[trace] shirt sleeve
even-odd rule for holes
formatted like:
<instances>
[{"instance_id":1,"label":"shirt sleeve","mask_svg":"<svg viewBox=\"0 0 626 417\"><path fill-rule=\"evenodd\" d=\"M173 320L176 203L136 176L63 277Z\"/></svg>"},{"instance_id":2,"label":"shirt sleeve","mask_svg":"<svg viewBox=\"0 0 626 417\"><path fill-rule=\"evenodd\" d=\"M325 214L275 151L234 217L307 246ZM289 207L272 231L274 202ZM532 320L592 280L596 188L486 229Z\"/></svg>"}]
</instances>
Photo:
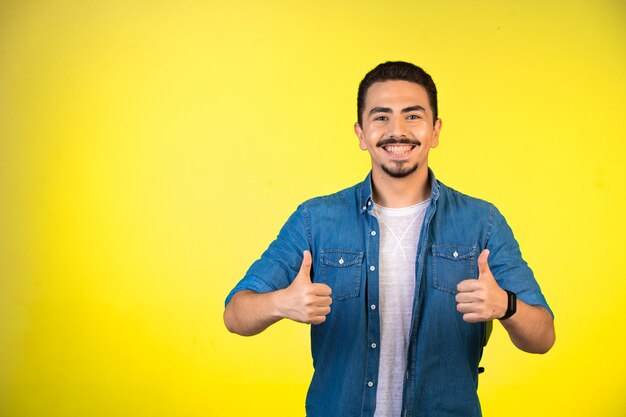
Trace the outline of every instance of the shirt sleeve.
<instances>
[{"instance_id":1,"label":"shirt sleeve","mask_svg":"<svg viewBox=\"0 0 626 417\"><path fill-rule=\"evenodd\" d=\"M490 253L488 261L490 269L501 288L514 292L520 300L530 305L545 307L554 318L553 313L544 297L531 269L522 257L520 249L511 229L502 215L495 207L491 205L492 230L488 237L486 246Z\"/></svg>"},{"instance_id":2,"label":"shirt sleeve","mask_svg":"<svg viewBox=\"0 0 626 417\"><path fill-rule=\"evenodd\" d=\"M237 292L243 290L249 290L259 293L265 293L288 287L298 273L303 257L303 250L311 250L309 235L306 209L301 205L289 218L280 231L277 237L269 246L259 259L252 264L245 275L226 297L225 306Z\"/></svg>"}]
</instances>

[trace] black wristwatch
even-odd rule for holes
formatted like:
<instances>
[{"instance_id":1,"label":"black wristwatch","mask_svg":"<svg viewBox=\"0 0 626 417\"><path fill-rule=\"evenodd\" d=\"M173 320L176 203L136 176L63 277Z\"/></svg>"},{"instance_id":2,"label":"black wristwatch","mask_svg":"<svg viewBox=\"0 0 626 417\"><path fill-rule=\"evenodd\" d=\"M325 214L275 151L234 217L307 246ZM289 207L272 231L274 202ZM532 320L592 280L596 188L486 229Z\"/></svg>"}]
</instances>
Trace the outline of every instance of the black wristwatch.
<instances>
[{"instance_id":1,"label":"black wristwatch","mask_svg":"<svg viewBox=\"0 0 626 417\"><path fill-rule=\"evenodd\" d=\"M504 320L509 318L513 315L515 314L517 305L517 299L516 294L511 291L505 290L508 296L508 300L507 309L503 317L500 318L500 320Z\"/></svg>"}]
</instances>

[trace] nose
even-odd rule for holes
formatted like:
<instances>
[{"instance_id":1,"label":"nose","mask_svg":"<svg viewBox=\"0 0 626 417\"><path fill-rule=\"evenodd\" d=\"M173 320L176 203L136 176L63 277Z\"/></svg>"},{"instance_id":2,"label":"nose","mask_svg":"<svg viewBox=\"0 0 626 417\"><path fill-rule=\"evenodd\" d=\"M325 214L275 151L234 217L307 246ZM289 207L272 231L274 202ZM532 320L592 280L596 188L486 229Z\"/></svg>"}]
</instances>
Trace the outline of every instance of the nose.
<instances>
[{"instance_id":1,"label":"nose","mask_svg":"<svg viewBox=\"0 0 626 417\"><path fill-rule=\"evenodd\" d=\"M399 137L406 137L408 132L407 124L405 118L401 116L397 117L393 117L389 126L389 132L388 132L390 136Z\"/></svg>"}]
</instances>

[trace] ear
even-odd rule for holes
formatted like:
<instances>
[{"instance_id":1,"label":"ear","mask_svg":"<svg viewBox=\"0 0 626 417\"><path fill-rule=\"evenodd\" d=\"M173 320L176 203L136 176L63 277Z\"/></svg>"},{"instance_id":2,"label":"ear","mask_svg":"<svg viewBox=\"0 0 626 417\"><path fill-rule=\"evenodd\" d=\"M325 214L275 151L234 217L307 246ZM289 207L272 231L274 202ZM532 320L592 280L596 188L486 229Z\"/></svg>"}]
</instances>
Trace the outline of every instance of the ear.
<instances>
[{"instance_id":1,"label":"ear","mask_svg":"<svg viewBox=\"0 0 626 417\"><path fill-rule=\"evenodd\" d=\"M433 148L437 147L439 143L439 137L440 131L442 127L442 121L439 117L435 122L433 129L433 138L431 142L431 146L429 147Z\"/></svg>"},{"instance_id":2,"label":"ear","mask_svg":"<svg viewBox=\"0 0 626 417\"><path fill-rule=\"evenodd\" d=\"M367 150L367 146L364 140L363 131L361 127L358 122L355 122L354 127L355 134L356 134L359 140L359 146L361 150Z\"/></svg>"}]
</instances>

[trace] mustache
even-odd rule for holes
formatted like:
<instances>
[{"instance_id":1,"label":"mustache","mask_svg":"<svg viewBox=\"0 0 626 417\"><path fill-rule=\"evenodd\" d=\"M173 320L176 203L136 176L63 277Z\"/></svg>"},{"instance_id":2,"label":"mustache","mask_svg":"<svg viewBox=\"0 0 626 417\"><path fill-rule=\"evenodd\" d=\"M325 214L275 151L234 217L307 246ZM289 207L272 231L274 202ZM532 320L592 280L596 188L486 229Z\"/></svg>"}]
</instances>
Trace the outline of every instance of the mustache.
<instances>
[{"instance_id":1,"label":"mustache","mask_svg":"<svg viewBox=\"0 0 626 417\"><path fill-rule=\"evenodd\" d=\"M376 145L377 147L381 147L392 144L405 144L417 146L421 146L421 142L417 140L412 140L407 138L401 137L402 138L392 137L394 136L383 139L381 139Z\"/></svg>"}]
</instances>

